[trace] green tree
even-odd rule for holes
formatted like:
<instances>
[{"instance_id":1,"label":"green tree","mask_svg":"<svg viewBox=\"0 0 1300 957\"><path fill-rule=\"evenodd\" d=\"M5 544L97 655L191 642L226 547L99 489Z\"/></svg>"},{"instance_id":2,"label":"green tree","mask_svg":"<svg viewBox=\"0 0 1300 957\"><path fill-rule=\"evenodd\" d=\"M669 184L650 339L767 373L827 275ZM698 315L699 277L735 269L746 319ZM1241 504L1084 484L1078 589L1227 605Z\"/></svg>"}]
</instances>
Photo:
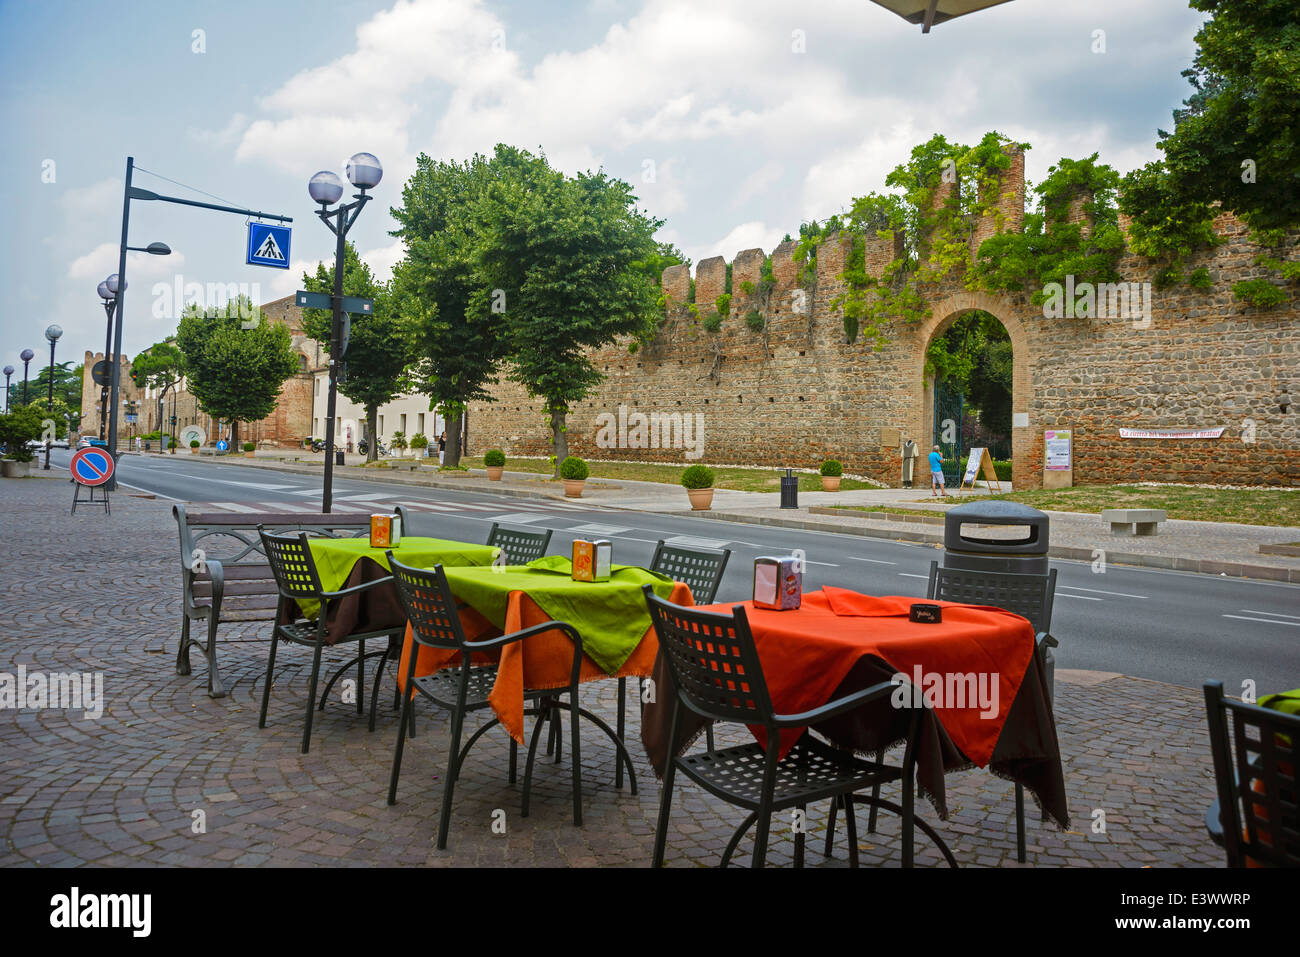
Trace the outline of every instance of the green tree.
<instances>
[{"instance_id":1,"label":"green tree","mask_svg":"<svg viewBox=\"0 0 1300 957\"><path fill-rule=\"evenodd\" d=\"M54 395L66 405L80 410L82 398L82 365L73 366L71 361L54 364ZM28 397L30 402L42 401L48 396L51 371L47 364L28 383ZM10 403L22 400L22 384L20 379L16 384L10 384Z\"/></svg>"},{"instance_id":2,"label":"green tree","mask_svg":"<svg viewBox=\"0 0 1300 957\"><path fill-rule=\"evenodd\" d=\"M479 204L491 180L513 174L503 159L478 155L463 164L436 161L422 153L417 159L417 169L403 188L402 205L391 210L401 227L391 233L405 241L406 257L394 270L393 288L415 363L411 372L414 388L430 396L430 409L439 408L446 421L445 465L458 466L461 453L461 423L468 401L494 401L490 389L507 346L500 298L490 296L485 308L470 310L473 295L486 287L476 260L483 235L478 216Z\"/></svg>"},{"instance_id":3,"label":"green tree","mask_svg":"<svg viewBox=\"0 0 1300 957\"><path fill-rule=\"evenodd\" d=\"M42 420L47 416L46 411L30 404L13 408L7 413L0 413L0 444L6 448L5 457L21 462L30 462L34 457L32 451L26 448L27 442L41 437L43 432Z\"/></svg>"},{"instance_id":4,"label":"green tree","mask_svg":"<svg viewBox=\"0 0 1300 957\"><path fill-rule=\"evenodd\" d=\"M1173 207L1219 202L1258 230L1285 228L1300 223L1300 87L1300 5L1293 0L1190 0L1191 8L1212 14L1195 37L1198 49L1192 68L1183 72L1195 91L1174 114L1176 125L1172 134L1159 131Z\"/></svg>"},{"instance_id":5,"label":"green tree","mask_svg":"<svg viewBox=\"0 0 1300 957\"><path fill-rule=\"evenodd\" d=\"M164 400L167 394L178 387L185 373L182 354L174 342L176 337L172 336L151 346L138 355L132 362L132 379L137 388L154 387L157 391L157 419L160 431L171 431L163 426L163 414Z\"/></svg>"},{"instance_id":6,"label":"green tree","mask_svg":"<svg viewBox=\"0 0 1300 957\"><path fill-rule=\"evenodd\" d=\"M227 302L225 306L200 310L196 304L187 307L181 318L175 341L182 355L190 392L206 414L231 423L231 443L234 447L239 442L238 423L262 420L274 410L282 384L299 369L287 326L268 321L246 297L240 296Z\"/></svg>"},{"instance_id":7,"label":"green tree","mask_svg":"<svg viewBox=\"0 0 1300 957\"><path fill-rule=\"evenodd\" d=\"M659 249L652 235L663 223L638 211L630 185L600 172L567 177L550 167L545 158L499 144L494 157L512 172L493 181L478 206L483 238L476 259L486 281L471 297L470 311L484 317L495 299L504 302L510 361L510 377L543 402L556 463L567 457L566 421L570 405L590 395L604 377L589 359L590 352L625 336L641 338L654 328L660 291L640 266Z\"/></svg>"},{"instance_id":8,"label":"green tree","mask_svg":"<svg viewBox=\"0 0 1300 957\"><path fill-rule=\"evenodd\" d=\"M339 380L338 390L365 409L368 441L368 461L377 460L377 420L379 407L391 401L401 393L405 384L405 370L409 360L407 345L388 284L379 284L350 242L344 251L343 295L374 299L373 313L352 315L348 348L343 360L344 375ZM331 336L332 313L329 309L304 309L303 330L328 352ZM304 274L305 288L309 291L333 294L334 266L319 263L315 275Z\"/></svg>"}]
</instances>

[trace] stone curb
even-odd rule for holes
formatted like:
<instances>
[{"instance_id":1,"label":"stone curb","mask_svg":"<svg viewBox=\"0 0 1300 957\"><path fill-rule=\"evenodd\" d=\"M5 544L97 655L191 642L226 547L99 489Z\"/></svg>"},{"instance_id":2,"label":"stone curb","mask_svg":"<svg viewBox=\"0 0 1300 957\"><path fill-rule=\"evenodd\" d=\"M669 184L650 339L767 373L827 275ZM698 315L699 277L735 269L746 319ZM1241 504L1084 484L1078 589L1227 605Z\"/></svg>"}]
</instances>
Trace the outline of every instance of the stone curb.
<instances>
[{"instance_id":1,"label":"stone curb","mask_svg":"<svg viewBox=\"0 0 1300 957\"><path fill-rule=\"evenodd\" d=\"M944 525L945 521L943 513L936 516L897 512L871 512L864 510L856 510L850 507L814 506L809 506L807 510L811 514L870 519L900 523L916 523L930 525Z\"/></svg>"},{"instance_id":2,"label":"stone curb","mask_svg":"<svg viewBox=\"0 0 1300 957\"><path fill-rule=\"evenodd\" d=\"M1169 556L1150 555L1106 550L1106 563L1111 564L1157 568L1217 576L1255 579L1300 585L1300 569ZM672 512L656 510L660 514L679 516L689 515L723 521L879 538L887 540L942 544L942 535L918 530L873 528L865 526L847 526L832 522L720 512ZM1095 560L1094 549L1068 546L1049 546L1049 558L1090 563Z\"/></svg>"}]
</instances>

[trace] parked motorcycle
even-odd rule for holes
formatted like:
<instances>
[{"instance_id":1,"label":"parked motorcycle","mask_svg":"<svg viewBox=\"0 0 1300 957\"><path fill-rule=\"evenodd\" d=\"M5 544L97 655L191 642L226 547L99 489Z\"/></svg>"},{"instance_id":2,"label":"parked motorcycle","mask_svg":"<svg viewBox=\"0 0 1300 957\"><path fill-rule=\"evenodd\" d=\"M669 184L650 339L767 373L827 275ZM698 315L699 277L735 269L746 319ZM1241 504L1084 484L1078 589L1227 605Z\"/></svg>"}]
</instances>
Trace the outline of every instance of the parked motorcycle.
<instances>
[{"instance_id":1,"label":"parked motorcycle","mask_svg":"<svg viewBox=\"0 0 1300 957\"><path fill-rule=\"evenodd\" d=\"M314 453L324 452L326 448L326 444L324 440L314 439L311 444L311 451L316 452Z\"/></svg>"},{"instance_id":2,"label":"parked motorcycle","mask_svg":"<svg viewBox=\"0 0 1300 957\"><path fill-rule=\"evenodd\" d=\"M363 439L358 443L358 449L361 454L368 454L369 446L367 440ZM377 456L381 457L389 455L389 450L380 442L377 446Z\"/></svg>"}]
</instances>

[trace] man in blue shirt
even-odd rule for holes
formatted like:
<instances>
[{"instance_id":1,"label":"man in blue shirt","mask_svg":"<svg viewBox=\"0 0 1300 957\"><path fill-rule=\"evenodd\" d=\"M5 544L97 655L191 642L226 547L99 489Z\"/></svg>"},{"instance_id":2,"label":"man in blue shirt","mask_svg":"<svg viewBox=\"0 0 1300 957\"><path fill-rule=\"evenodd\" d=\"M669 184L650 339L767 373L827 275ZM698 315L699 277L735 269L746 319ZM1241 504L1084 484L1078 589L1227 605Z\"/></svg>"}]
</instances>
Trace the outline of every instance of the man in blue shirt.
<instances>
[{"instance_id":1,"label":"man in blue shirt","mask_svg":"<svg viewBox=\"0 0 1300 957\"><path fill-rule=\"evenodd\" d=\"M932 482L932 496L942 495L946 498L946 490L944 484L944 477L942 469L942 459L939 445L934 445L928 457L930 465Z\"/></svg>"}]
</instances>

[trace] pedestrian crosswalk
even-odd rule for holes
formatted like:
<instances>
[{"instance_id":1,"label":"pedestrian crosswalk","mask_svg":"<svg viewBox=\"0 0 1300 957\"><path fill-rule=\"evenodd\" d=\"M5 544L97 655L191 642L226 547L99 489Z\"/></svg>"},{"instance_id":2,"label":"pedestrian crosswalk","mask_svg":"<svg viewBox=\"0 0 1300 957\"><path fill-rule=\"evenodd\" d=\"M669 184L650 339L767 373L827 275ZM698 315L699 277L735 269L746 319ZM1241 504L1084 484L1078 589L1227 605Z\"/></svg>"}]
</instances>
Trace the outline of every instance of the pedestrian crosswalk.
<instances>
[{"instance_id":1,"label":"pedestrian crosswalk","mask_svg":"<svg viewBox=\"0 0 1300 957\"><path fill-rule=\"evenodd\" d=\"M476 502L434 502L402 499L398 496L370 494L335 497L333 512L379 510L390 511L399 504L410 512L469 513L497 513L504 520L514 519L520 521L538 517L547 512L582 511L590 510L588 506L555 500L513 501L508 504ZM195 503L203 509L217 509L240 513L281 512L298 513L320 513L319 504L281 500L272 501ZM310 490L309 494L320 496L319 490Z\"/></svg>"}]
</instances>

